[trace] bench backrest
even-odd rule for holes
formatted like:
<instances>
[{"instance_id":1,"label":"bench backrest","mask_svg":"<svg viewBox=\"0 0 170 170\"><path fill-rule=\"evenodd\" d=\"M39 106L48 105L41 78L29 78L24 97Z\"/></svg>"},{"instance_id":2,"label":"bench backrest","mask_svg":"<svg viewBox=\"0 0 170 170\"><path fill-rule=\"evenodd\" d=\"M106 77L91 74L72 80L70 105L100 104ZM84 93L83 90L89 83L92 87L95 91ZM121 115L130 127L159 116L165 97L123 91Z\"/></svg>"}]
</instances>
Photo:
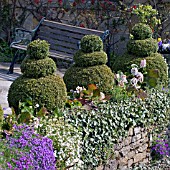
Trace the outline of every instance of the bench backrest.
<instances>
[{"instance_id":1,"label":"bench backrest","mask_svg":"<svg viewBox=\"0 0 170 170\"><path fill-rule=\"evenodd\" d=\"M78 43L84 35L93 34L100 36L102 36L104 32L105 31L101 31L84 28L75 26L73 26L61 23L47 20L44 20L41 24L38 31L37 30L36 39L38 38L46 41L49 42L50 46L50 51L57 51L63 53L65 53L69 55L73 55L78 49Z\"/></svg>"}]
</instances>

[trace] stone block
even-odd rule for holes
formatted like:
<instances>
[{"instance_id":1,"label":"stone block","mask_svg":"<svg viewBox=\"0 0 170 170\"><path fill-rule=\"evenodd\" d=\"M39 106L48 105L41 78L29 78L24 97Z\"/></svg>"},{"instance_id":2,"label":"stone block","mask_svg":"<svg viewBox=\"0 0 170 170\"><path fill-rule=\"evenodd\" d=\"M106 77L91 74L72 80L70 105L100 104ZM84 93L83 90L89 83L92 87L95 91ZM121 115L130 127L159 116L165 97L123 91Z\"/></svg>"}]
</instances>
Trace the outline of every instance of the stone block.
<instances>
[{"instance_id":1,"label":"stone block","mask_svg":"<svg viewBox=\"0 0 170 170\"><path fill-rule=\"evenodd\" d=\"M145 152L136 154L134 157L134 163L135 163L142 161L145 157L146 159L146 150Z\"/></svg>"},{"instance_id":2,"label":"stone block","mask_svg":"<svg viewBox=\"0 0 170 170\"><path fill-rule=\"evenodd\" d=\"M135 155L135 151L132 151L130 152L125 156L129 159L130 159L134 157Z\"/></svg>"},{"instance_id":3,"label":"stone block","mask_svg":"<svg viewBox=\"0 0 170 170\"><path fill-rule=\"evenodd\" d=\"M144 151L148 148L148 144L146 142L145 144L139 147L138 150L139 152L143 152Z\"/></svg>"},{"instance_id":4,"label":"stone block","mask_svg":"<svg viewBox=\"0 0 170 170\"><path fill-rule=\"evenodd\" d=\"M132 160L134 159L130 159L129 161L128 159L128 167L131 167L134 161Z\"/></svg>"},{"instance_id":5,"label":"stone block","mask_svg":"<svg viewBox=\"0 0 170 170\"><path fill-rule=\"evenodd\" d=\"M136 135L140 133L141 132L141 128L139 127L135 127L134 130L134 134Z\"/></svg>"},{"instance_id":6,"label":"stone block","mask_svg":"<svg viewBox=\"0 0 170 170\"><path fill-rule=\"evenodd\" d=\"M133 136L133 128L130 128L128 132L128 136Z\"/></svg>"},{"instance_id":7,"label":"stone block","mask_svg":"<svg viewBox=\"0 0 170 170\"><path fill-rule=\"evenodd\" d=\"M125 138L124 143L125 146L129 145L131 143L132 137L128 136L130 137Z\"/></svg>"},{"instance_id":8,"label":"stone block","mask_svg":"<svg viewBox=\"0 0 170 170\"><path fill-rule=\"evenodd\" d=\"M142 138L146 137L148 134L148 132L142 132Z\"/></svg>"},{"instance_id":9,"label":"stone block","mask_svg":"<svg viewBox=\"0 0 170 170\"><path fill-rule=\"evenodd\" d=\"M125 146L127 147L123 147L119 152L122 156L126 156L130 151L131 147L130 149L130 146Z\"/></svg>"},{"instance_id":10,"label":"stone block","mask_svg":"<svg viewBox=\"0 0 170 170\"><path fill-rule=\"evenodd\" d=\"M141 134L138 134L132 137L132 142L135 142L139 140L140 138L141 140Z\"/></svg>"},{"instance_id":11,"label":"stone block","mask_svg":"<svg viewBox=\"0 0 170 170\"><path fill-rule=\"evenodd\" d=\"M119 161L119 167L120 165L123 166L128 164L128 159L126 158L121 158Z\"/></svg>"},{"instance_id":12,"label":"stone block","mask_svg":"<svg viewBox=\"0 0 170 170\"><path fill-rule=\"evenodd\" d=\"M118 150L122 149L123 145L123 143L118 143L114 145L114 150Z\"/></svg>"},{"instance_id":13,"label":"stone block","mask_svg":"<svg viewBox=\"0 0 170 170\"><path fill-rule=\"evenodd\" d=\"M110 170L117 170L118 164L118 160L114 159L116 160L111 160L109 163L110 167Z\"/></svg>"}]
</instances>

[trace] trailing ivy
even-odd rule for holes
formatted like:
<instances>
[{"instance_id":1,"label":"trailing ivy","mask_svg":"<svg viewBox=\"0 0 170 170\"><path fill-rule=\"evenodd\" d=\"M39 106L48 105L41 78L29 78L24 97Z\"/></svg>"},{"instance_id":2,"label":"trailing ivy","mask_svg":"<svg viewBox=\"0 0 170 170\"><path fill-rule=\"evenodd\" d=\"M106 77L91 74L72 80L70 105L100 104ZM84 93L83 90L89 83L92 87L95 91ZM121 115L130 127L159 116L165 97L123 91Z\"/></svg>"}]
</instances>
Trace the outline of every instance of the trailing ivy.
<instances>
[{"instance_id":1,"label":"trailing ivy","mask_svg":"<svg viewBox=\"0 0 170 170\"><path fill-rule=\"evenodd\" d=\"M84 169L93 169L101 164L104 164L109 158L113 156L113 153L111 153L113 146L116 141L122 137L125 137L130 127L140 126L143 127L147 127L154 126L162 128L166 127L169 121L170 105L170 96L164 91L161 92L153 88L148 95L148 98L143 101L143 100L136 98L135 99L131 98L118 102L110 102L99 104L97 109L88 111L89 110L78 109L70 110L66 111L66 117L73 126L79 129L82 134L81 139L82 137L81 155L81 159L84 163Z\"/></svg>"}]
</instances>

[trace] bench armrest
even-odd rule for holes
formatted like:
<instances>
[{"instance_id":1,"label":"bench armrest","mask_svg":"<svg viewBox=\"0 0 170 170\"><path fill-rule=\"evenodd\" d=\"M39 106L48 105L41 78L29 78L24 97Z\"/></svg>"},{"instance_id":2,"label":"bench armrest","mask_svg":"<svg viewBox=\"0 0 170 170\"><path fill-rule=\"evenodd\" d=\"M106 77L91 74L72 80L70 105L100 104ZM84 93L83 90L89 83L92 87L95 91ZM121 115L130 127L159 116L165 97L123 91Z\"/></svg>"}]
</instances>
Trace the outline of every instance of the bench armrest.
<instances>
[{"instance_id":1,"label":"bench armrest","mask_svg":"<svg viewBox=\"0 0 170 170\"><path fill-rule=\"evenodd\" d=\"M18 43L26 45L30 43L34 35L34 33L35 32L31 31L21 28L16 28L14 34L14 39L10 46L14 45L12 44L17 44Z\"/></svg>"},{"instance_id":2,"label":"bench armrest","mask_svg":"<svg viewBox=\"0 0 170 170\"><path fill-rule=\"evenodd\" d=\"M101 38L103 42L104 42L109 35L109 30L106 30L100 38Z\"/></svg>"}]
</instances>

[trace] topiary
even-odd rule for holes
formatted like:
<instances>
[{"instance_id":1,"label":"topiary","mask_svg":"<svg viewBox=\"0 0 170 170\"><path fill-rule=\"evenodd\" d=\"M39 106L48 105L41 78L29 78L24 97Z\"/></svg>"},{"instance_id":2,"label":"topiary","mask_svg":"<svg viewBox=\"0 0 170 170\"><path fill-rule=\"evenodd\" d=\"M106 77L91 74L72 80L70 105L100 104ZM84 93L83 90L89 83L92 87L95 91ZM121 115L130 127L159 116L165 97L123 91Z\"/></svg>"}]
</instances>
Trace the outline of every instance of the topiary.
<instances>
[{"instance_id":1,"label":"topiary","mask_svg":"<svg viewBox=\"0 0 170 170\"><path fill-rule=\"evenodd\" d=\"M149 56L145 57L146 61L146 70L147 72L152 69L158 69L159 77L159 82L161 82L166 85L167 85L168 81L168 75L167 64L165 60L164 59L161 54L157 53L153 53ZM130 69L132 64L140 65L139 64L142 58L137 58L136 56L125 53L125 54L116 58L114 63L111 68L116 72L120 70L124 72L126 72L130 73Z\"/></svg>"},{"instance_id":2,"label":"topiary","mask_svg":"<svg viewBox=\"0 0 170 170\"><path fill-rule=\"evenodd\" d=\"M48 57L49 55L49 43L46 42L48 41L38 39L33 41L28 45L27 50L27 52L28 56L32 59L44 59Z\"/></svg>"},{"instance_id":3,"label":"topiary","mask_svg":"<svg viewBox=\"0 0 170 170\"><path fill-rule=\"evenodd\" d=\"M134 40L144 40L148 38L152 38L152 34L153 34L152 30L149 25L148 25L141 23L137 23L139 24L135 24L135 25L132 29L131 35L132 33Z\"/></svg>"},{"instance_id":4,"label":"topiary","mask_svg":"<svg viewBox=\"0 0 170 170\"><path fill-rule=\"evenodd\" d=\"M81 50L86 53L90 53L92 52L99 51L103 50L103 44L102 40L99 36L95 35L88 35L84 36L81 40L81 44L80 42L81 46Z\"/></svg>"},{"instance_id":5,"label":"topiary","mask_svg":"<svg viewBox=\"0 0 170 170\"><path fill-rule=\"evenodd\" d=\"M55 69L56 71L56 66L54 61L48 57L49 50L49 46L47 42L43 40L43 41L39 40L35 40L28 45L27 58L22 62L21 67L21 71L23 75L15 80L11 85L9 89L8 96L9 107L14 107L14 108L17 114L19 101L25 101L29 98L31 98L33 103L35 104L39 104L41 108L42 107L45 106L49 112L53 110L57 107L61 108L64 106L67 94L66 93L66 87L63 80L60 76L56 75L54 75ZM37 49L37 54L36 52Z\"/></svg>"},{"instance_id":6,"label":"topiary","mask_svg":"<svg viewBox=\"0 0 170 170\"><path fill-rule=\"evenodd\" d=\"M39 60L31 59L28 57L24 59L21 65L21 71L25 77L35 78L44 77L49 75L54 74L54 73L56 70L56 65L54 61L50 58L40 59Z\"/></svg>"},{"instance_id":7,"label":"topiary","mask_svg":"<svg viewBox=\"0 0 170 170\"><path fill-rule=\"evenodd\" d=\"M140 40L130 40L127 45L127 51L131 54L133 54L137 56L138 57L144 57L150 55L152 53L156 53L158 51L158 47L157 42L155 39L149 38L150 39Z\"/></svg>"},{"instance_id":8,"label":"topiary","mask_svg":"<svg viewBox=\"0 0 170 170\"><path fill-rule=\"evenodd\" d=\"M97 84L102 92L107 92L112 89L114 82L114 77L112 72L110 68L109 68L105 65L99 65L87 67L78 67L74 65L73 66L69 68L66 72L64 76L64 81L66 84L67 90L76 89L77 86L82 86L87 87L89 83L90 84Z\"/></svg>"},{"instance_id":9,"label":"topiary","mask_svg":"<svg viewBox=\"0 0 170 170\"><path fill-rule=\"evenodd\" d=\"M168 84L168 69L167 64L163 57L159 54L157 53L158 47L157 41L152 38L147 38L151 36L151 31L149 27L149 26L142 24L136 24L132 29L132 33L134 37L134 40L130 40L127 45L127 52L129 53L126 53L122 56L117 57L114 62L111 66L112 72L116 72L120 70L124 72L130 72L131 64L135 64L137 65L141 62L141 57L145 59L146 59L146 68L148 72L147 76L148 78L148 82L150 81L150 85L152 84L153 87L153 81L151 82L154 78L154 86L161 84L165 85L166 87ZM152 73L153 69L156 70L158 74ZM159 78L157 80L157 78L159 74ZM138 39L141 38L141 40ZM141 32L139 31L142 30Z\"/></svg>"},{"instance_id":10,"label":"topiary","mask_svg":"<svg viewBox=\"0 0 170 170\"><path fill-rule=\"evenodd\" d=\"M31 97L34 104L39 104L41 108L42 107L44 106L49 110L53 110L57 107L61 108L64 106L66 98L66 89L65 85L63 81L59 76L51 75L50 76L42 77L37 79L31 78L27 78L23 76L20 77L15 80L11 85L9 89L8 98L9 106L14 108L16 111L18 108L19 101L24 101L30 97Z\"/></svg>"},{"instance_id":11,"label":"topiary","mask_svg":"<svg viewBox=\"0 0 170 170\"><path fill-rule=\"evenodd\" d=\"M107 62L107 54L103 51L98 52L86 53L82 52L82 50L79 50L79 51L75 53L74 57L75 65L78 66L83 67L90 66L99 65L106 64Z\"/></svg>"},{"instance_id":12,"label":"topiary","mask_svg":"<svg viewBox=\"0 0 170 170\"><path fill-rule=\"evenodd\" d=\"M76 89L77 86L82 86L86 87L90 84L94 84L98 86L99 89L103 92L107 92L112 89L114 82L114 75L111 70L110 68L105 65L107 61L107 57L106 53L102 51L103 47L103 45L102 41L99 36L93 35L87 35L82 38L81 43L82 47L74 56L75 64L66 71L63 78L65 83L66 83L67 90Z\"/></svg>"}]
</instances>

